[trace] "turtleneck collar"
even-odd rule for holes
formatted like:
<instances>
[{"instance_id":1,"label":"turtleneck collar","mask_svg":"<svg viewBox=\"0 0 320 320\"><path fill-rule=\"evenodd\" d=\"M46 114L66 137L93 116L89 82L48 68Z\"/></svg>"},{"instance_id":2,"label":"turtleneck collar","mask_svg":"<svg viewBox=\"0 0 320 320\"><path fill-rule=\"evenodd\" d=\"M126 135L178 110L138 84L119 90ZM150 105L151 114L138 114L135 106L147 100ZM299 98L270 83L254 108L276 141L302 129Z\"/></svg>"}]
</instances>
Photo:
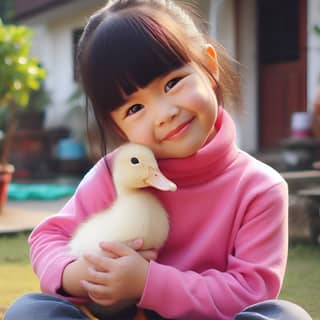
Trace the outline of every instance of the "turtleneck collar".
<instances>
[{"instance_id":1,"label":"turtleneck collar","mask_svg":"<svg viewBox=\"0 0 320 320\"><path fill-rule=\"evenodd\" d=\"M238 150L235 144L235 140L236 132L234 123L229 114L222 108L220 108L215 125L217 132L214 138L197 152L189 157L172 159L162 159L158 161L160 169L168 178L172 180L180 187L187 187L195 184L204 183L218 175L235 159Z\"/></svg>"}]
</instances>

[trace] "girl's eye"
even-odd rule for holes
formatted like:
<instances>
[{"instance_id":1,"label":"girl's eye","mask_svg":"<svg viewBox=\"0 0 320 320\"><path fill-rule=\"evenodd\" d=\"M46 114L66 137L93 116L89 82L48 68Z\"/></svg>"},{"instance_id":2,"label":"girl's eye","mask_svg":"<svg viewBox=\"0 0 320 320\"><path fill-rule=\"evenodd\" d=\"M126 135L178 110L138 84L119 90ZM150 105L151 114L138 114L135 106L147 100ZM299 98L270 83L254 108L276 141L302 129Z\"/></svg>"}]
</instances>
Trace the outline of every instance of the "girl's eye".
<instances>
[{"instance_id":1,"label":"girl's eye","mask_svg":"<svg viewBox=\"0 0 320 320\"><path fill-rule=\"evenodd\" d=\"M137 113L139 111L145 107L141 104L134 104L136 105L132 105L127 111L127 116Z\"/></svg>"},{"instance_id":2,"label":"girl's eye","mask_svg":"<svg viewBox=\"0 0 320 320\"><path fill-rule=\"evenodd\" d=\"M178 78L175 78L167 82L167 84L165 86L164 91L167 92L171 89L183 78L180 77L176 77Z\"/></svg>"}]
</instances>

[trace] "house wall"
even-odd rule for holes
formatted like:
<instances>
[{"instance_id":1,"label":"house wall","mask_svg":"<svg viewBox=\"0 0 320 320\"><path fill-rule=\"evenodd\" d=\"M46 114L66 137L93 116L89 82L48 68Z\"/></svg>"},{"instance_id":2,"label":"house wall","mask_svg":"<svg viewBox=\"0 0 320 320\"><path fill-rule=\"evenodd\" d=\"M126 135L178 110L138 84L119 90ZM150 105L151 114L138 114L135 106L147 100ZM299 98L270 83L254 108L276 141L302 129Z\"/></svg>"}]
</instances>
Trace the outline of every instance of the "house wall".
<instances>
[{"instance_id":1,"label":"house wall","mask_svg":"<svg viewBox=\"0 0 320 320\"><path fill-rule=\"evenodd\" d=\"M227 50L231 56L235 57L236 55L235 23L234 0L211 0L210 3L209 17L210 25L210 36L215 39L223 45Z\"/></svg>"},{"instance_id":2,"label":"house wall","mask_svg":"<svg viewBox=\"0 0 320 320\"><path fill-rule=\"evenodd\" d=\"M307 40L307 100L308 110L312 112L316 93L317 86L320 85L320 36L315 33L313 29L316 24L320 27L320 0L308 0L307 17L307 29L308 33Z\"/></svg>"},{"instance_id":3,"label":"house wall","mask_svg":"<svg viewBox=\"0 0 320 320\"><path fill-rule=\"evenodd\" d=\"M258 148L258 130L257 126L258 120L258 77L257 54L257 49L256 4L256 0L238 0L238 22L237 57L241 65L242 84L243 104L243 112L237 116L236 121L238 125L238 131L237 129L239 143L242 148L250 152L255 152Z\"/></svg>"},{"instance_id":4,"label":"house wall","mask_svg":"<svg viewBox=\"0 0 320 320\"><path fill-rule=\"evenodd\" d=\"M241 66L242 81L243 99L244 108L243 112L232 114L236 124L237 130L237 143L244 149L248 151L255 151L257 148L257 130L256 126L257 118L257 77L256 54L256 27L255 20L256 0L212 0L209 14L211 24L210 35L221 43L227 50L229 54L240 62Z\"/></svg>"}]
</instances>

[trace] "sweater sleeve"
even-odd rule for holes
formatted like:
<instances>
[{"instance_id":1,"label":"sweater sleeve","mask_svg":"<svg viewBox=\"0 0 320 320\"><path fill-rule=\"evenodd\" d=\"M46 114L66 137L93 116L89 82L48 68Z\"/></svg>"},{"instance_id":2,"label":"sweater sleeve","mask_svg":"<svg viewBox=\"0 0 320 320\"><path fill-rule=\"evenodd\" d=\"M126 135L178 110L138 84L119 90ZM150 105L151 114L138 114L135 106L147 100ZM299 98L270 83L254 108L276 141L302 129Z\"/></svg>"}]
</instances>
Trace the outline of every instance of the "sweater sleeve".
<instances>
[{"instance_id":1,"label":"sweater sleeve","mask_svg":"<svg viewBox=\"0 0 320 320\"><path fill-rule=\"evenodd\" d=\"M150 262L147 280L142 298L139 302L140 307L154 310L165 318L184 319L232 319L234 315L248 305L264 300L275 298L280 290L284 275L287 257L287 222L288 200L287 186L285 182L280 182L253 199L247 209L238 228L228 257L226 270L209 269L199 273L191 270L183 271L173 267L154 262ZM218 243L212 245L213 250Z\"/></svg>"},{"instance_id":2,"label":"sweater sleeve","mask_svg":"<svg viewBox=\"0 0 320 320\"><path fill-rule=\"evenodd\" d=\"M65 205L60 212L50 217L42 222L34 229L29 238L31 263L35 272L39 278L42 292L52 294L58 294L61 284L63 270L67 265L76 259L68 253L68 243L72 235L76 228L87 216L97 212L109 206L112 202L114 198L114 190L111 178L105 164L104 159L101 159L85 176L79 185L75 193ZM74 298L70 298L71 301L81 301L78 299Z\"/></svg>"}]
</instances>

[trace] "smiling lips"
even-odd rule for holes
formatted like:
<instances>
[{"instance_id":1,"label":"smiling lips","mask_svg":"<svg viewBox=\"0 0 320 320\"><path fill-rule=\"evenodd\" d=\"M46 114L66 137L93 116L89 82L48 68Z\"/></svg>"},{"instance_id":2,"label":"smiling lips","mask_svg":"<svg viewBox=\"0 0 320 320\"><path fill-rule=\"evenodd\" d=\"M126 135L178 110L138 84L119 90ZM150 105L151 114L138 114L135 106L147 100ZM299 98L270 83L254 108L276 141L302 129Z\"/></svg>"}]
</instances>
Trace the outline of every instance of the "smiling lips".
<instances>
[{"instance_id":1,"label":"smiling lips","mask_svg":"<svg viewBox=\"0 0 320 320\"><path fill-rule=\"evenodd\" d=\"M162 140L163 141L168 140L172 140L179 137L185 132L187 131L190 126L191 122L195 119L193 118L191 118L191 119L185 122L178 126L167 134Z\"/></svg>"}]
</instances>

